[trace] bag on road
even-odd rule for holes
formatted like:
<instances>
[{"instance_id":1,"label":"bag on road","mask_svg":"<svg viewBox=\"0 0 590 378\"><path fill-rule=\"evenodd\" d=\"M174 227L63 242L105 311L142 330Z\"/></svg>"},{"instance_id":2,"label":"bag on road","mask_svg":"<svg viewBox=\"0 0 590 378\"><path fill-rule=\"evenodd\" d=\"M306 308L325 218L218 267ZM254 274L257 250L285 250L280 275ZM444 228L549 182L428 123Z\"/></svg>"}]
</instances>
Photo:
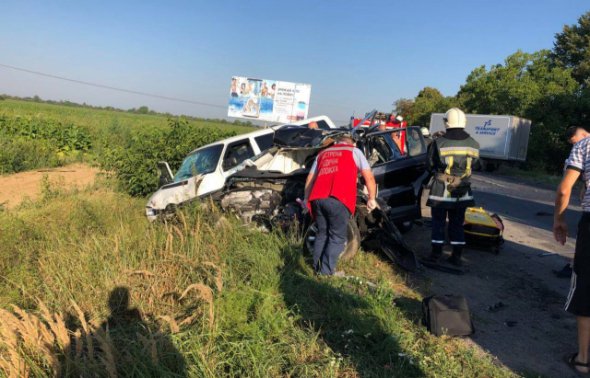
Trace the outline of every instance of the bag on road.
<instances>
[{"instance_id":1,"label":"bag on road","mask_svg":"<svg viewBox=\"0 0 590 378\"><path fill-rule=\"evenodd\" d=\"M474 247L478 247L493 248L496 253L499 253L499 249L504 240L503 237L504 225L502 219L496 214L489 213L485 209L481 208L470 207L466 210L464 226L465 238L467 245Z\"/></svg>"},{"instance_id":2,"label":"bag on road","mask_svg":"<svg viewBox=\"0 0 590 378\"><path fill-rule=\"evenodd\" d=\"M424 324L430 332L437 336L445 335L450 336L467 336L473 334L474 329L466 298L458 295L436 295L425 298L422 302L423 318Z\"/></svg>"}]
</instances>

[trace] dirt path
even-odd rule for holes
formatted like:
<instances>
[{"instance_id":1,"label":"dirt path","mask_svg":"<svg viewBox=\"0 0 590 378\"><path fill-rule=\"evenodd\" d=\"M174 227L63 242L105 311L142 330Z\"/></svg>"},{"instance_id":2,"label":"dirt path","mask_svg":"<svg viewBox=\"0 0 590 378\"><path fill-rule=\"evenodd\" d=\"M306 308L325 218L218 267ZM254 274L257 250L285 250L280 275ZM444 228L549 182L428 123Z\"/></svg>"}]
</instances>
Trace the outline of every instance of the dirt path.
<instances>
[{"instance_id":1,"label":"dirt path","mask_svg":"<svg viewBox=\"0 0 590 378\"><path fill-rule=\"evenodd\" d=\"M0 205L8 209L16 207L26 198L33 200L39 197L41 193L43 177L47 176L50 183L56 183L59 185L63 185L67 188L76 187L81 188L92 184L99 170L84 164L73 164L67 166L49 169L41 169L14 174L6 176L0 176Z\"/></svg>"},{"instance_id":2,"label":"dirt path","mask_svg":"<svg viewBox=\"0 0 590 378\"><path fill-rule=\"evenodd\" d=\"M480 175L473 179L476 198L478 205L499 213L505 221L505 244L499 256L487 251L469 249L465 251L465 258L469 267L469 272L461 276L425 269L423 278L418 278L418 285L423 287L424 294L441 294L452 293L466 295L472 310L477 333L471 338L473 343L495 355L500 362L520 374L527 373L531 376L564 377L576 376L562 361L562 355L576 351L576 329L574 317L564 311L563 307L569 288L569 279L557 278L551 271L561 269L572 256L575 240L570 240L563 248L553 241L551 230L554 190L529 185L514 179ZM427 222L422 226L418 226L406 235L407 241L416 248L418 254L424 256L429 253L430 228ZM570 230L575 231L575 225L581 210L578 206L572 206L568 215ZM501 301L506 306L492 313L487 308ZM423 206L423 216L430 218L429 208Z\"/></svg>"}]
</instances>

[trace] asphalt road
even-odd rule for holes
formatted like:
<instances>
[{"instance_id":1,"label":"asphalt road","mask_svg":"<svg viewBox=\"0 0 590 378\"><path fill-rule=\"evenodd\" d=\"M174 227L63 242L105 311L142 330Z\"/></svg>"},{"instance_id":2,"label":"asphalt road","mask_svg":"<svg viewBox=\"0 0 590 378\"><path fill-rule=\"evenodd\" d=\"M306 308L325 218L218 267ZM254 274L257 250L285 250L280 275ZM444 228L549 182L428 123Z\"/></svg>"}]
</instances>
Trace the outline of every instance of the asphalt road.
<instances>
[{"instance_id":1,"label":"asphalt road","mask_svg":"<svg viewBox=\"0 0 590 378\"><path fill-rule=\"evenodd\" d=\"M562 361L563 356L576 350L576 329L574 317L562 310L569 288L569 279L557 278L551 271L560 269L572 258L575 244L573 236L563 247L555 242L552 235L553 207L555 188L514 178L496 176L489 174L475 174L472 180L477 205L500 215L505 223L505 243L498 256L489 251L467 248L464 254L468 271L463 275L455 275L425 268L415 283L424 295L437 294L462 294L468 299L477 332L468 340L476 347L487 351L497 357L497 362L506 366L519 375L554 377L576 376ZM430 229L427 221L421 226L417 226L406 235L406 239L419 255L424 256L430 252ZM574 236L581 209L576 195L566 215L569 228ZM489 307L501 302L502 306L498 311L490 311ZM430 208L423 207L424 218L430 218Z\"/></svg>"}]
</instances>

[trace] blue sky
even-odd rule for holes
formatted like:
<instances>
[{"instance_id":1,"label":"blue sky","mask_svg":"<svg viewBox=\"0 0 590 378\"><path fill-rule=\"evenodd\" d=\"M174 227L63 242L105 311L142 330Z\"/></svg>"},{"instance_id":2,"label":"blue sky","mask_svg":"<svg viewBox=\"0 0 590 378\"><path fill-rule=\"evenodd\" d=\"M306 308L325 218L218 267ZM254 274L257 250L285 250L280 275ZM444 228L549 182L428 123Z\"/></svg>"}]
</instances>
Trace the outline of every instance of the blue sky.
<instances>
[{"instance_id":1,"label":"blue sky","mask_svg":"<svg viewBox=\"0 0 590 378\"><path fill-rule=\"evenodd\" d=\"M393 101L402 97L413 98L423 86L434 86L447 95L455 94L471 70L480 65L500 63L510 54L519 49L529 52L552 47L555 33L560 32L564 24L574 24L580 15L590 10L588 0L511 0L479 1L475 0L353 1L107 1L11 1L0 2L0 63L91 82L226 106L231 75L237 75L312 84L310 115L326 114L339 121L346 120L354 112L358 115L373 108L389 111ZM37 76L0 67L0 93L80 102L128 108L146 105L156 110L219 118L226 115L225 109L180 103L99 89Z\"/></svg>"}]
</instances>

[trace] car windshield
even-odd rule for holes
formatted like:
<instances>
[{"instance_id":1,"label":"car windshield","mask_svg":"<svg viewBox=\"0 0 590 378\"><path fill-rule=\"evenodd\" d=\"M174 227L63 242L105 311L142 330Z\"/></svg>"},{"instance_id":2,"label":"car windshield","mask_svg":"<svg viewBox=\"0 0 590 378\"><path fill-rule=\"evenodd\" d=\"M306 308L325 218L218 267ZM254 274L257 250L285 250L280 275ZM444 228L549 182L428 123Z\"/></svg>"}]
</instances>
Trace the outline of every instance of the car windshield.
<instances>
[{"instance_id":1,"label":"car windshield","mask_svg":"<svg viewBox=\"0 0 590 378\"><path fill-rule=\"evenodd\" d=\"M219 144L199 150L192 154L186 157L174 178L174 182L178 182L200 174L205 174L213 172L217 166L223 149L223 145Z\"/></svg>"}]
</instances>

